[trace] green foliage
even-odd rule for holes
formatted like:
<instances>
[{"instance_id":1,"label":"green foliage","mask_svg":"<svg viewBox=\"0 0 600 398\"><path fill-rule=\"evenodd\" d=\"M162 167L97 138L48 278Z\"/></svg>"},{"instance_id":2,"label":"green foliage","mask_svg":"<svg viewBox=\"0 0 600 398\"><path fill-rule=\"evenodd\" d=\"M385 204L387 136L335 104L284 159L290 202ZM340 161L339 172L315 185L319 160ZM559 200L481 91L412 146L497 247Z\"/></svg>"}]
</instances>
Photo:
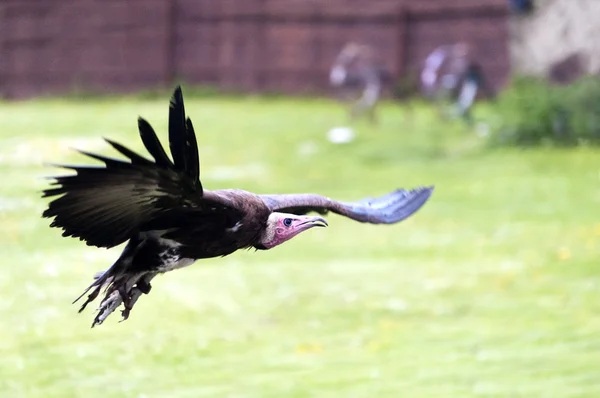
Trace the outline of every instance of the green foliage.
<instances>
[{"instance_id":1,"label":"green foliage","mask_svg":"<svg viewBox=\"0 0 600 398\"><path fill-rule=\"evenodd\" d=\"M505 91L498 97L495 107L498 119L491 137L491 144L502 146L518 146L525 147L545 145L568 146L585 145L589 144L600 145L600 80L596 77L584 77L570 85L564 86L552 85L542 79L530 77L516 77Z\"/></svg>"}]
</instances>

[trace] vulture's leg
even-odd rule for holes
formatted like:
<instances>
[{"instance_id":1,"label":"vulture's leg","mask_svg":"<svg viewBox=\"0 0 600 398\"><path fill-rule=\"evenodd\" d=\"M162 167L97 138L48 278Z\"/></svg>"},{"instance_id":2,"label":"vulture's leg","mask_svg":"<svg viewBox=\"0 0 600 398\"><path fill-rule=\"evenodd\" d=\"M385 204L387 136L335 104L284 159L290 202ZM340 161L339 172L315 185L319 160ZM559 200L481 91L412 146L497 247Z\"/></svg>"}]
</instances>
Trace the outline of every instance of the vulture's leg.
<instances>
[{"instance_id":1,"label":"vulture's leg","mask_svg":"<svg viewBox=\"0 0 600 398\"><path fill-rule=\"evenodd\" d=\"M143 277L145 273L126 274L126 273L117 278L113 278L107 288L107 292L98 309L98 313L94 320L92 327L100 324L124 302L125 307L133 307L130 304L135 284Z\"/></svg>"},{"instance_id":2,"label":"vulture's leg","mask_svg":"<svg viewBox=\"0 0 600 398\"><path fill-rule=\"evenodd\" d=\"M122 310L122 318L121 322L128 319L130 312L137 301L142 294L148 294L150 291L152 286L151 286L150 282L158 273L147 273L141 278L137 281L136 286L131 289L128 299L124 301L124 310Z\"/></svg>"},{"instance_id":3,"label":"vulture's leg","mask_svg":"<svg viewBox=\"0 0 600 398\"><path fill-rule=\"evenodd\" d=\"M84 290L84 292L73 302L75 303L91 290L91 292L79 311L82 312L88 304L96 298L105 287L107 293L99 308L103 308L103 303L107 300L114 290L118 290L119 286L123 284L128 278L127 268L133 257L140 247L143 241L137 239L131 239L115 263L105 271L96 273L94 277L94 282ZM137 274L136 277L138 278L143 274ZM136 283L134 281L132 285Z\"/></svg>"}]
</instances>

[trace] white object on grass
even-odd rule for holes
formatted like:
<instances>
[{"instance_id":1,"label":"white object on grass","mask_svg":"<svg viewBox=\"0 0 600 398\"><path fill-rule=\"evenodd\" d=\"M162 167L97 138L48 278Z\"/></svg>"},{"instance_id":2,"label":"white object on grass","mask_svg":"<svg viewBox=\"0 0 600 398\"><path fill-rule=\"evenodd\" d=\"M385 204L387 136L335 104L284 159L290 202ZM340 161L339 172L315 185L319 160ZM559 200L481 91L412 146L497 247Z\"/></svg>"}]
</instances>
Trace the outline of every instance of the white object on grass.
<instances>
[{"instance_id":1,"label":"white object on grass","mask_svg":"<svg viewBox=\"0 0 600 398\"><path fill-rule=\"evenodd\" d=\"M327 137L330 142L337 144L341 144L351 142L354 138L354 132L352 128L346 127L336 127L331 129L327 133Z\"/></svg>"}]
</instances>

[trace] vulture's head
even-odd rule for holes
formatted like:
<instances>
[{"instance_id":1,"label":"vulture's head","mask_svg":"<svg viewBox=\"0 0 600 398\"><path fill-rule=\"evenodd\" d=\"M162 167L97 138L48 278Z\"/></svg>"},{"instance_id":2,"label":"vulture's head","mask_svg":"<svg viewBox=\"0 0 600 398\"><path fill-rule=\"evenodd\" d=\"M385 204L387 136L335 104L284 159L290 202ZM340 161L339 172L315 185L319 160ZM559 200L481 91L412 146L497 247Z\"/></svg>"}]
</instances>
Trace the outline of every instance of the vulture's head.
<instances>
[{"instance_id":1,"label":"vulture's head","mask_svg":"<svg viewBox=\"0 0 600 398\"><path fill-rule=\"evenodd\" d=\"M298 215L274 212L269 215L266 227L261 236L259 243L255 248L266 250L272 248L281 244L299 234L313 227L326 227L328 224L324 218L317 216Z\"/></svg>"}]
</instances>

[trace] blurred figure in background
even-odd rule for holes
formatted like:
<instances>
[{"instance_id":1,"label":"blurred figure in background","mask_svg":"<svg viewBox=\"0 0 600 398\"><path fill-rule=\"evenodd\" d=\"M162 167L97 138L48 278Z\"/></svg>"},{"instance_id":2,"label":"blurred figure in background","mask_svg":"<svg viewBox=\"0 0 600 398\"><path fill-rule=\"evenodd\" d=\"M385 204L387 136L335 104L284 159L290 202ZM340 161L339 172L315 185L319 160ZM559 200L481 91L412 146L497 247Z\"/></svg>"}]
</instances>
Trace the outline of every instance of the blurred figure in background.
<instances>
[{"instance_id":1,"label":"blurred figure in background","mask_svg":"<svg viewBox=\"0 0 600 398\"><path fill-rule=\"evenodd\" d=\"M487 97L492 98L494 94L485 80L482 68L476 61L470 61L467 65L460 85L460 89L456 101L456 110L457 116L461 117L468 122L472 122L471 109L474 102L480 90L483 89Z\"/></svg>"},{"instance_id":2,"label":"blurred figure in background","mask_svg":"<svg viewBox=\"0 0 600 398\"><path fill-rule=\"evenodd\" d=\"M442 114L446 113L447 105L450 101L451 112L455 115L463 118L469 122L472 120L470 110L481 88L487 95L493 97L493 93L486 81L481 66L471 57L469 45L463 42L450 45L442 45L430 53L426 59L421 74L421 85L424 96L434 102Z\"/></svg>"},{"instance_id":3,"label":"blurred figure in background","mask_svg":"<svg viewBox=\"0 0 600 398\"><path fill-rule=\"evenodd\" d=\"M440 68L447 58L450 52L451 46L447 45L444 45L437 48L428 55L424 62L424 66L421 73L421 87L424 96L429 99L434 99L438 90L439 82Z\"/></svg>"},{"instance_id":4,"label":"blurred figure in background","mask_svg":"<svg viewBox=\"0 0 600 398\"><path fill-rule=\"evenodd\" d=\"M433 100L437 100L456 95L462 78L467 68L469 52L469 46L465 43L459 43L450 45L442 45L431 52L425 60L423 69L421 75L421 82L424 96Z\"/></svg>"},{"instance_id":5,"label":"blurred figure in background","mask_svg":"<svg viewBox=\"0 0 600 398\"><path fill-rule=\"evenodd\" d=\"M377 122L376 106L381 94L383 84L390 80L391 76L389 72L378 64L373 49L367 45L351 42L346 44L338 55L330 70L329 79L331 85L338 90L339 94L344 101L349 103L349 111L350 119L354 120L366 113L371 122Z\"/></svg>"}]
</instances>

